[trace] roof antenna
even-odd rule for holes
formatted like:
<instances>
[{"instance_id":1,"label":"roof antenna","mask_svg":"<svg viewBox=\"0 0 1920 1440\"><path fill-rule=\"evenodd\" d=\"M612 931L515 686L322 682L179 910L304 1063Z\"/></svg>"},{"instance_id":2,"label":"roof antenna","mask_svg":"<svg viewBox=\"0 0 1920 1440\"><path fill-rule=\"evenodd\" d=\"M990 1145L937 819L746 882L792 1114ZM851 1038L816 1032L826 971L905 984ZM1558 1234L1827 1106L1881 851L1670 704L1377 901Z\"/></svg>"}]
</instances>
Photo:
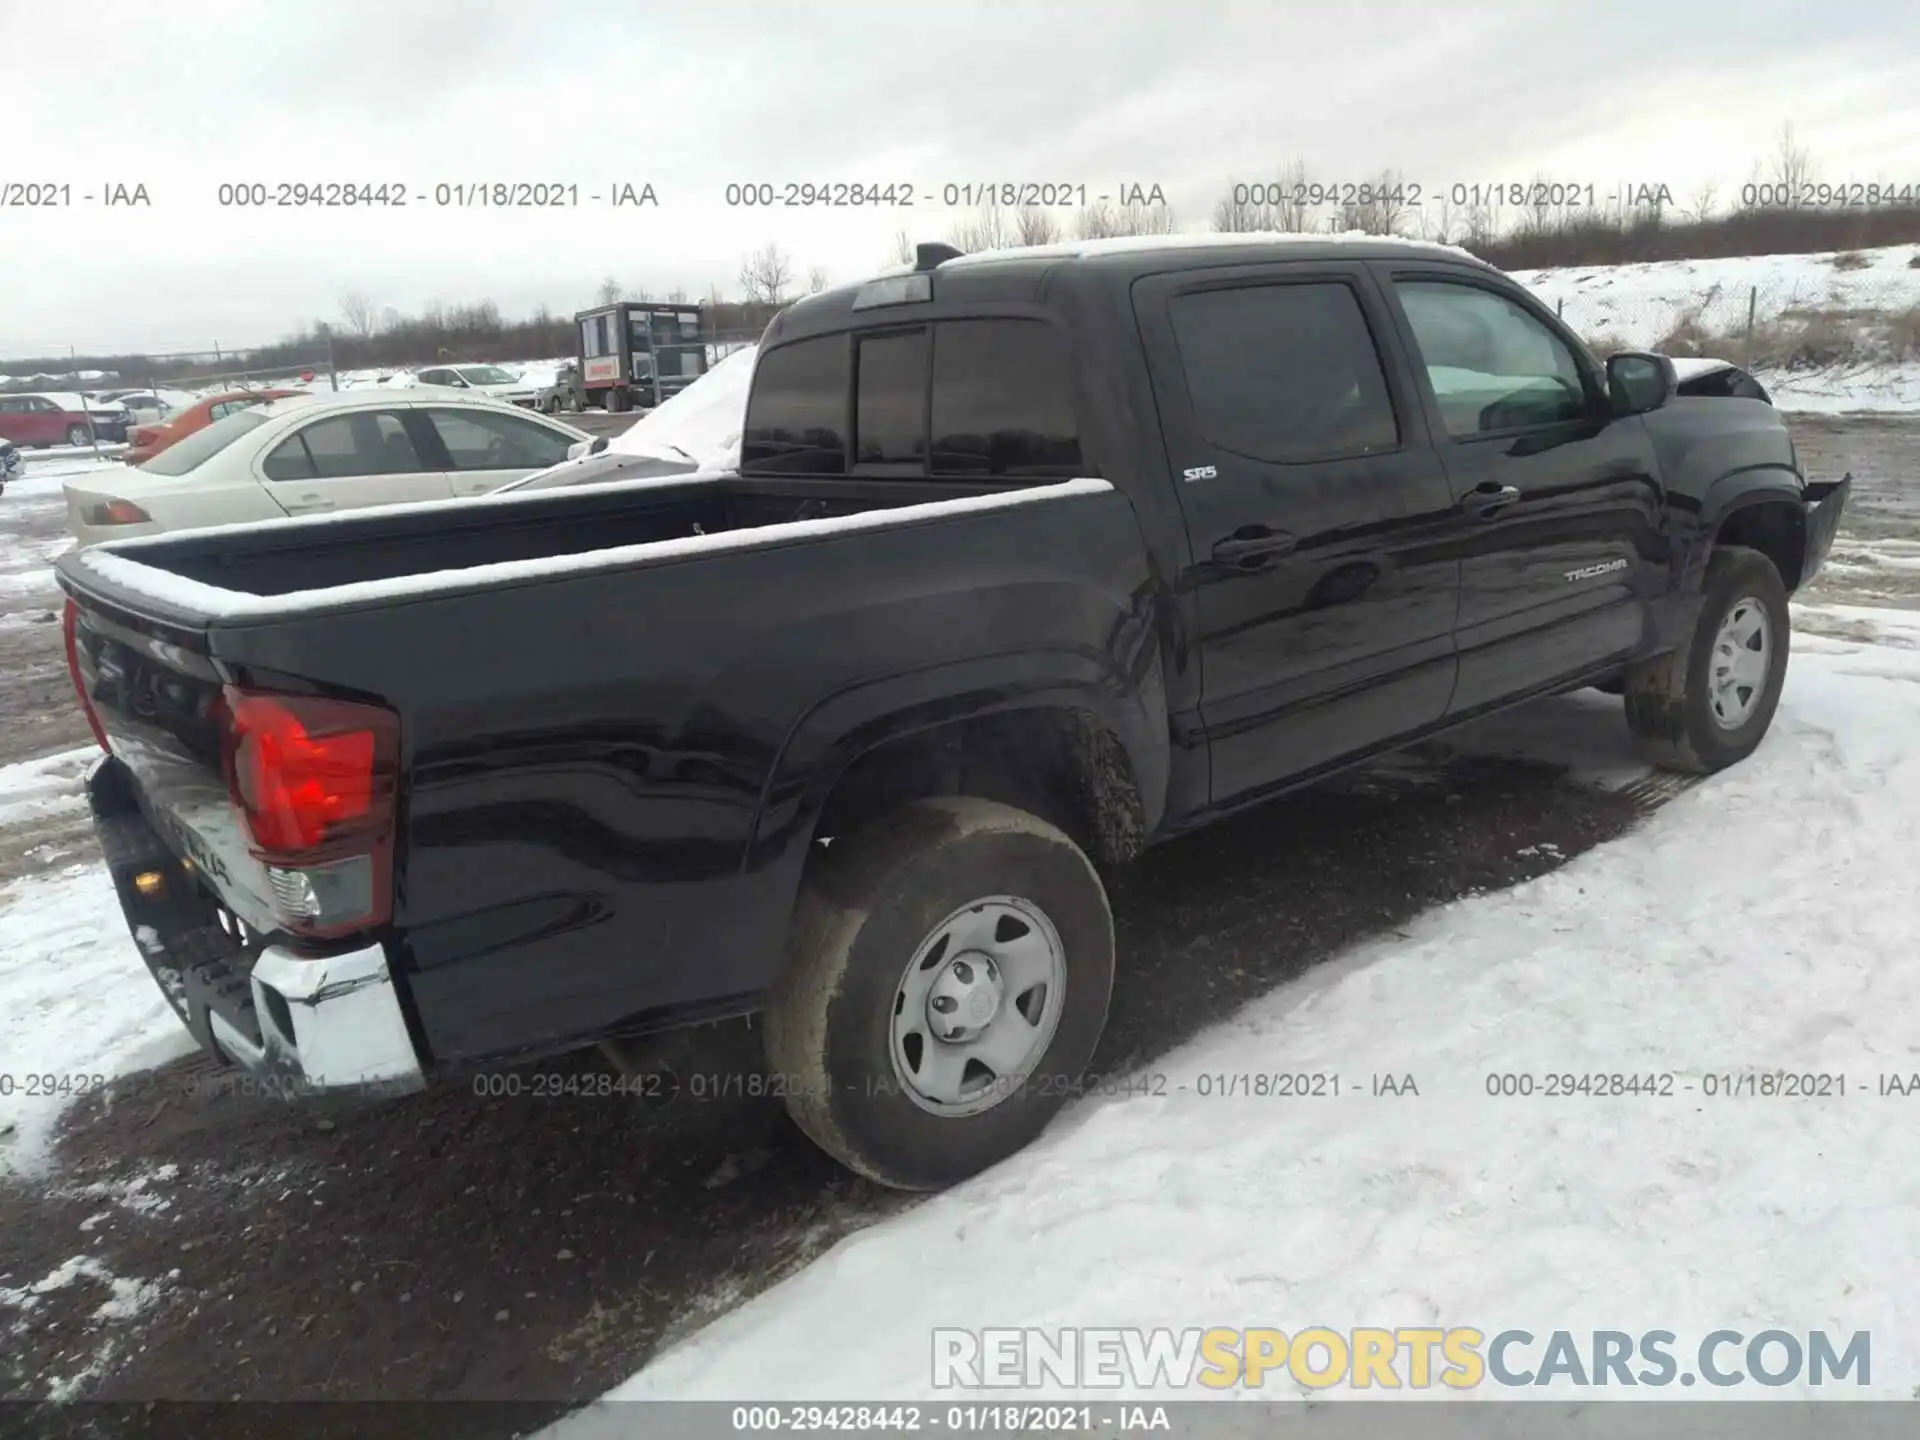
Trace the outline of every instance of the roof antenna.
<instances>
[{"instance_id":1,"label":"roof antenna","mask_svg":"<svg viewBox=\"0 0 1920 1440\"><path fill-rule=\"evenodd\" d=\"M915 246L915 272L931 271L943 262L961 257L965 253L951 245L940 242L924 242Z\"/></svg>"}]
</instances>

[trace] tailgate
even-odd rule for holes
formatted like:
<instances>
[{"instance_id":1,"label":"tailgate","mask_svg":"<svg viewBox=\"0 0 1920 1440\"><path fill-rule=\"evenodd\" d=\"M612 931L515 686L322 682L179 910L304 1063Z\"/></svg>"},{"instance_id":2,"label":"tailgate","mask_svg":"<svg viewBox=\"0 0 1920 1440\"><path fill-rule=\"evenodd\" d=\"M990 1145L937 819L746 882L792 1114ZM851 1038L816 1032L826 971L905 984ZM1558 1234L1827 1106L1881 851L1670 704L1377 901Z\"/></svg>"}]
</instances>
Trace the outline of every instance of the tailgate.
<instances>
[{"instance_id":1,"label":"tailgate","mask_svg":"<svg viewBox=\"0 0 1920 1440\"><path fill-rule=\"evenodd\" d=\"M252 856L242 822L231 801L223 765L222 677L208 654L205 629L167 625L103 604L67 579L70 658L78 684L108 749L125 773L126 788L158 836L177 857L190 863L233 913L259 931L277 929L264 866Z\"/></svg>"}]
</instances>

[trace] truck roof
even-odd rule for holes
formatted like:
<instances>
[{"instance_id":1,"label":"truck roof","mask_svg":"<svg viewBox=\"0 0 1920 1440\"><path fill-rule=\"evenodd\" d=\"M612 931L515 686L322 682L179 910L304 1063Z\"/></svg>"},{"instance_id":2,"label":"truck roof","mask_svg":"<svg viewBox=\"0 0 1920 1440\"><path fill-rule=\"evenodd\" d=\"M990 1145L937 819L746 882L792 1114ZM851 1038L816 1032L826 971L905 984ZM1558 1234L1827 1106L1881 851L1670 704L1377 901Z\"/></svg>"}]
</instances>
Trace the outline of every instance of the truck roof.
<instances>
[{"instance_id":1,"label":"truck roof","mask_svg":"<svg viewBox=\"0 0 1920 1440\"><path fill-rule=\"evenodd\" d=\"M934 302L1032 302L1038 300L1043 280L1065 269L1098 274L1101 279L1125 284L1145 274L1266 260L1437 259L1493 270L1486 262L1455 245L1352 231L1336 233L1224 232L1127 236L981 251L945 259L932 267ZM913 265L894 266L862 281L840 286L794 301L776 317L765 338L767 344L843 327L852 315L856 298L871 280L916 273ZM910 304L858 312L876 322L910 321Z\"/></svg>"}]
</instances>

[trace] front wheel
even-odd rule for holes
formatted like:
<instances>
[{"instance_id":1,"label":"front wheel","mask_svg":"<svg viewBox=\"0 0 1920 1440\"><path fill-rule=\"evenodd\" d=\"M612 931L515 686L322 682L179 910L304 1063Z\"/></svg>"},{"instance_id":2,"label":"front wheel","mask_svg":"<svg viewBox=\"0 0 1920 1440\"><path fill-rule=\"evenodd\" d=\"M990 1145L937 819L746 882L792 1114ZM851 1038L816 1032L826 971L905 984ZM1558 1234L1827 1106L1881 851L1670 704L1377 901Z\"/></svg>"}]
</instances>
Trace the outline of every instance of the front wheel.
<instances>
[{"instance_id":1,"label":"front wheel","mask_svg":"<svg viewBox=\"0 0 1920 1440\"><path fill-rule=\"evenodd\" d=\"M85 426L76 424L68 427L66 434L67 445L74 447L86 446L90 440L89 432Z\"/></svg>"},{"instance_id":2,"label":"front wheel","mask_svg":"<svg viewBox=\"0 0 1920 1440\"><path fill-rule=\"evenodd\" d=\"M1709 774L1745 759L1762 742L1777 708L1789 660L1790 620L1786 590L1776 567L1766 555L1746 547L1725 546L1715 549L1707 567L1700 613L1688 641L1671 653L1631 666L1626 678L1626 716L1654 760L1667 768Z\"/></svg>"},{"instance_id":3,"label":"front wheel","mask_svg":"<svg viewBox=\"0 0 1920 1440\"><path fill-rule=\"evenodd\" d=\"M1106 1021L1115 943L1105 889L1087 856L1059 830L1024 811L967 796L919 801L834 842L810 864L790 934L786 966L771 998L766 1021L766 1055L794 1119L815 1142L853 1170L894 1188L929 1191L953 1184L1015 1153L1036 1137L1079 1084Z\"/></svg>"}]
</instances>

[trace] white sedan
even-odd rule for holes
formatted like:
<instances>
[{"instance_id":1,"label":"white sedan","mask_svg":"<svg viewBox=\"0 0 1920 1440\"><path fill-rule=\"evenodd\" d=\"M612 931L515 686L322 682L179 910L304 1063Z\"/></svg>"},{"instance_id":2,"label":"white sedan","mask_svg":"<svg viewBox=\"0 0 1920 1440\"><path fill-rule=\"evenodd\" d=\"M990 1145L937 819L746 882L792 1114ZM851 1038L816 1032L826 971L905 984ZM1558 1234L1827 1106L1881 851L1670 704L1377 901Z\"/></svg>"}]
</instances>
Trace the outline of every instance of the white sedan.
<instances>
[{"instance_id":1,"label":"white sedan","mask_svg":"<svg viewBox=\"0 0 1920 1440\"><path fill-rule=\"evenodd\" d=\"M591 438L580 430L503 403L419 389L305 393L234 411L170 446L139 467L104 468L80 473L64 485L69 527L81 546L144 534L388 504L481 495L584 451Z\"/></svg>"}]
</instances>

